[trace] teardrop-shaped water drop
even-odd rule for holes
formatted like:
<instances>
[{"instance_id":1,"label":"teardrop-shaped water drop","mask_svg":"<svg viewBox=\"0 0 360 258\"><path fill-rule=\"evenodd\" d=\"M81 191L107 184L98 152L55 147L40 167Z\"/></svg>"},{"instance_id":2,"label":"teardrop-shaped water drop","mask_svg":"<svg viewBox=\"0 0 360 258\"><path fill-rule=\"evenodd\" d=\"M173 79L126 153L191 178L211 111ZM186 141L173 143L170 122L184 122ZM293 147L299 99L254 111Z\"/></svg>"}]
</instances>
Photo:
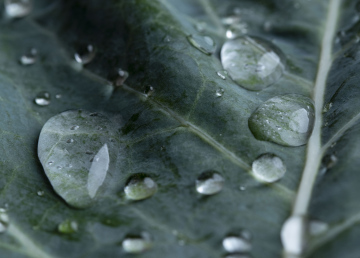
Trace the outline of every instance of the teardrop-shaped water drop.
<instances>
[{"instance_id":1,"label":"teardrop-shaped water drop","mask_svg":"<svg viewBox=\"0 0 360 258\"><path fill-rule=\"evenodd\" d=\"M128 181L124 190L125 194L128 199L135 200L140 200L145 199L150 197L157 192L157 185L153 180L152 178L145 174L139 173L139 174L132 175Z\"/></svg>"},{"instance_id":2,"label":"teardrop-shaped water drop","mask_svg":"<svg viewBox=\"0 0 360 258\"><path fill-rule=\"evenodd\" d=\"M34 101L35 101L36 104L40 106L46 106L50 104L51 97L49 93L44 91L45 92L41 92L38 94L37 95Z\"/></svg>"},{"instance_id":3,"label":"teardrop-shaped water drop","mask_svg":"<svg viewBox=\"0 0 360 258\"><path fill-rule=\"evenodd\" d=\"M74 232L78 231L78 225L76 221L70 220L66 220L62 222L58 225L58 230L60 233L67 234L76 233Z\"/></svg>"},{"instance_id":4,"label":"teardrop-shaped water drop","mask_svg":"<svg viewBox=\"0 0 360 258\"><path fill-rule=\"evenodd\" d=\"M191 45L200 51L205 54L210 55L214 53L216 49L216 45L214 40L210 37L209 36L195 35L190 35L186 37L188 38L187 39Z\"/></svg>"},{"instance_id":5,"label":"teardrop-shaped water drop","mask_svg":"<svg viewBox=\"0 0 360 258\"><path fill-rule=\"evenodd\" d=\"M31 12L32 6L31 0L6 0L4 1L6 14L11 18L19 18L23 17L27 15Z\"/></svg>"},{"instance_id":6,"label":"teardrop-shaped water drop","mask_svg":"<svg viewBox=\"0 0 360 258\"><path fill-rule=\"evenodd\" d=\"M283 162L280 158L275 155L270 153L265 153L267 154L263 154L256 159L252 164L252 172L255 177L261 181L265 182L270 183L277 181L282 178L285 174L286 170L286 168Z\"/></svg>"},{"instance_id":7,"label":"teardrop-shaped water drop","mask_svg":"<svg viewBox=\"0 0 360 258\"><path fill-rule=\"evenodd\" d=\"M206 195L212 195L217 193L221 191L223 187L224 183L224 179L218 172L211 170L204 172L200 174L196 181L196 191L201 194Z\"/></svg>"},{"instance_id":8,"label":"teardrop-shaped water drop","mask_svg":"<svg viewBox=\"0 0 360 258\"><path fill-rule=\"evenodd\" d=\"M235 39L227 41L223 46L221 52L221 61L225 70L227 70L231 78L239 85L249 90L255 90L253 91L261 90L273 84L279 80L284 71L283 55L279 49L271 43L259 38L246 36L244 37L239 37Z\"/></svg>"},{"instance_id":9,"label":"teardrop-shaped water drop","mask_svg":"<svg viewBox=\"0 0 360 258\"><path fill-rule=\"evenodd\" d=\"M306 240L308 227L307 220L302 216L293 216L287 219L282 228L281 233L281 238L285 252L296 255L300 255L304 252L306 245Z\"/></svg>"},{"instance_id":10,"label":"teardrop-shaped water drop","mask_svg":"<svg viewBox=\"0 0 360 258\"><path fill-rule=\"evenodd\" d=\"M243 230L239 232L241 233L231 233L226 236L223 240L222 243L225 250L230 253L243 253L250 252L252 247L251 240L251 236L249 232L244 230Z\"/></svg>"},{"instance_id":11,"label":"teardrop-shaped water drop","mask_svg":"<svg viewBox=\"0 0 360 258\"><path fill-rule=\"evenodd\" d=\"M312 100L301 95L295 94L289 94L287 95L277 96L266 101L255 110L248 121L249 127L254 136L259 140L269 141L286 146L300 146L306 144L312 132L314 121L314 108Z\"/></svg>"},{"instance_id":12,"label":"teardrop-shaped water drop","mask_svg":"<svg viewBox=\"0 0 360 258\"><path fill-rule=\"evenodd\" d=\"M6 232L7 229L9 225L9 217L5 209L4 208L0 208L0 233L2 233Z\"/></svg>"},{"instance_id":13,"label":"teardrop-shaped water drop","mask_svg":"<svg viewBox=\"0 0 360 258\"><path fill-rule=\"evenodd\" d=\"M140 235L128 234L122 242L122 246L125 252L130 253L136 254L137 253L141 253L147 250L151 247L151 242L150 235L146 232L142 232Z\"/></svg>"},{"instance_id":14,"label":"teardrop-shaped water drop","mask_svg":"<svg viewBox=\"0 0 360 258\"><path fill-rule=\"evenodd\" d=\"M34 64L36 61L37 50L33 48L34 49L31 49L29 53L26 54L21 56L19 61L21 65L28 66Z\"/></svg>"},{"instance_id":15,"label":"teardrop-shaped water drop","mask_svg":"<svg viewBox=\"0 0 360 258\"><path fill-rule=\"evenodd\" d=\"M94 47L92 47L94 46L90 44L85 47L80 48L74 55L75 61L83 65L87 64L91 62L95 56L96 52Z\"/></svg>"}]
</instances>

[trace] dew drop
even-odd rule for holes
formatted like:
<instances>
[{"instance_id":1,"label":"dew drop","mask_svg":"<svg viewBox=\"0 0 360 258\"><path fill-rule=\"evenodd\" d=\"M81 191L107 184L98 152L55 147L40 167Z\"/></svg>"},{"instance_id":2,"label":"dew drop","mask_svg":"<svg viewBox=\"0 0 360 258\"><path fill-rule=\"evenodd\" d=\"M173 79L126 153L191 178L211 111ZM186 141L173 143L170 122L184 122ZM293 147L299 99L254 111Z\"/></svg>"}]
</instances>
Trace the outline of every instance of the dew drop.
<instances>
[{"instance_id":1,"label":"dew drop","mask_svg":"<svg viewBox=\"0 0 360 258\"><path fill-rule=\"evenodd\" d=\"M251 236L249 232L243 230L239 233L233 233L229 234L223 239L222 244L225 250L230 253L243 253L250 252L252 247L250 240L251 240Z\"/></svg>"},{"instance_id":2,"label":"dew drop","mask_svg":"<svg viewBox=\"0 0 360 258\"><path fill-rule=\"evenodd\" d=\"M36 61L37 50L33 48L34 49L31 49L29 53L20 57L20 61L19 59L20 64L26 66L34 64Z\"/></svg>"},{"instance_id":3,"label":"dew drop","mask_svg":"<svg viewBox=\"0 0 360 258\"><path fill-rule=\"evenodd\" d=\"M325 232L329 229L329 225L326 223L321 221L315 220L313 220L309 222L309 233L312 237L313 236L319 235Z\"/></svg>"},{"instance_id":4,"label":"dew drop","mask_svg":"<svg viewBox=\"0 0 360 258\"><path fill-rule=\"evenodd\" d=\"M304 251L306 245L307 227L307 222L305 218L301 216L293 216L288 219L287 219L282 228L281 233L281 238L285 251L288 253L296 255L301 255Z\"/></svg>"},{"instance_id":5,"label":"dew drop","mask_svg":"<svg viewBox=\"0 0 360 258\"><path fill-rule=\"evenodd\" d=\"M73 139L69 139L68 138L67 143L73 143L75 141Z\"/></svg>"},{"instance_id":6,"label":"dew drop","mask_svg":"<svg viewBox=\"0 0 360 258\"><path fill-rule=\"evenodd\" d=\"M50 102L51 98L49 93L47 92L41 92L36 96L35 100L34 100L37 105L42 106L46 106L50 104Z\"/></svg>"},{"instance_id":7,"label":"dew drop","mask_svg":"<svg viewBox=\"0 0 360 258\"><path fill-rule=\"evenodd\" d=\"M125 194L128 199L135 200L140 200L148 198L155 194L157 191L157 185L150 177L145 174L140 173L132 176L129 179L124 190Z\"/></svg>"},{"instance_id":8,"label":"dew drop","mask_svg":"<svg viewBox=\"0 0 360 258\"><path fill-rule=\"evenodd\" d=\"M94 58L96 53L95 48L91 45L90 44L88 45L74 54L75 61L80 64L84 65L90 63Z\"/></svg>"},{"instance_id":9,"label":"dew drop","mask_svg":"<svg viewBox=\"0 0 360 258\"><path fill-rule=\"evenodd\" d=\"M151 247L151 243L150 236L147 232L143 232L139 235L127 235L123 241L122 246L125 252L130 253L136 254L137 253L141 253L147 250Z\"/></svg>"},{"instance_id":10,"label":"dew drop","mask_svg":"<svg viewBox=\"0 0 360 258\"><path fill-rule=\"evenodd\" d=\"M69 234L74 233L78 231L78 225L76 221L68 220L66 220L62 222L58 225L58 231L61 233L65 234Z\"/></svg>"},{"instance_id":11,"label":"dew drop","mask_svg":"<svg viewBox=\"0 0 360 258\"><path fill-rule=\"evenodd\" d=\"M240 191L245 191L246 189L246 187L245 186L241 186L239 187Z\"/></svg>"},{"instance_id":12,"label":"dew drop","mask_svg":"<svg viewBox=\"0 0 360 258\"><path fill-rule=\"evenodd\" d=\"M144 93L146 97L150 97L154 92L154 88L150 85L147 85L145 88Z\"/></svg>"},{"instance_id":13,"label":"dew drop","mask_svg":"<svg viewBox=\"0 0 360 258\"><path fill-rule=\"evenodd\" d=\"M285 68L281 51L271 43L260 38L244 36L225 42L221 51L221 59L224 70L227 70L231 78L239 85L249 90L257 91L265 88L277 82L281 77Z\"/></svg>"},{"instance_id":14,"label":"dew drop","mask_svg":"<svg viewBox=\"0 0 360 258\"><path fill-rule=\"evenodd\" d=\"M78 130L79 128L80 127L76 125L74 126L73 126L69 129L72 130Z\"/></svg>"},{"instance_id":15,"label":"dew drop","mask_svg":"<svg viewBox=\"0 0 360 258\"><path fill-rule=\"evenodd\" d=\"M253 112L248 121L249 127L255 138L259 140L275 142L275 143L286 146L300 146L306 144L309 137L310 137L313 127L315 114L314 113L314 107L311 99L297 94L288 94L269 99ZM281 131L277 129L281 127Z\"/></svg>"},{"instance_id":16,"label":"dew drop","mask_svg":"<svg viewBox=\"0 0 360 258\"><path fill-rule=\"evenodd\" d=\"M59 99L63 96L60 94L56 94L55 97L57 99Z\"/></svg>"},{"instance_id":17,"label":"dew drop","mask_svg":"<svg viewBox=\"0 0 360 258\"><path fill-rule=\"evenodd\" d=\"M37 192L37 195L40 196L44 196L44 191L41 190Z\"/></svg>"},{"instance_id":18,"label":"dew drop","mask_svg":"<svg viewBox=\"0 0 360 258\"><path fill-rule=\"evenodd\" d=\"M129 73L127 71L120 69L118 69L117 73L117 77L114 84L116 85L114 86L122 86L125 82L128 77L129 77Z\"/></svg>"},{"instance_id":19,"label":"dew drop","mask_svg":"<svg viewBox=\"0 0 360 258\"><path fill-rule=\"evenodd\" d=\"M216 45L214 40L210 37L208 36L194 35L191 35L187 36L187 39L191 45L200 51L205 54L210 55L214 53L216 49Z\"/></svg>"},{"instance_id":20,"label":"dew drop","mask_svg":"<svg viewBox=\"0 0 360 258\"><path fill-rule=\"evenodd\" d=\"M216 94L217 97L222 97L224 93L225 92L223 88L218 88L220 89L217 89L215 94Z\"/></svg>"},{"instance_id":21,"label":"dew drop","mask_svg":"<svg viewBox=\"0 0 360 258\"><path fill-rule=\"evenodd\" d=\"M23 17L27 15L31 12L32 6L31 0L6 0L4 1L6 14L11 18L19 18Z\"/></svg>"},{"instance_id":22,"label":"dew drop","mask_svg":"<svg viewBox=\"0 0 360 258\"><path fill-rule=\"evenodd\" d=\"M283 162L280 158L275 155L270 153L265 153L267 154L263 154L256 159L252 164L252 172L255 177L261 181L265 182L270 183L277 181L282 178L285 174L286 170L286 168Z\"/></svg>"},{"instance_id":23,"label":"dew drop","mask_svg":"<svg viewBox=\"0 0 360 258\"><path fill-rule=\"evenodd\" d=\"M53 165L53 161L48 162L48 165L51 166Z\"/></svg>"},{"instance_id":24,"label":"dew drop","mask_svg":"<svg viewBox=\"0 0 360 258\"><path fill-rule=\"evenodd\" d=\"M9 217L5 209L4 208L0 208L0 233L2 233L6 232L7 229L9 225Z\"/></svg>"},{"instance_id":25,"label":"dew drop","mask_svg":"<svg viewBox=\"0 0 360 258\"><path fill-rule=\"evenodd\" d=\"M223 70L221 71L217 71L216 73L221 79L226 80L227 72L228 71Z\"/></svg>"},{"instance_id":26,"label":"dew drop","mask_svg":"<svg viewBox=\"0 0 360 258\"><path fill-rule=\"evenodd\" d=\"M217 193L221 191L223 187L224 183L224 179L218 172L211 170L204 172L200 174L196 181L196 191L201 194L204 195L212 195Z\"/></svg>"}]
</instances>

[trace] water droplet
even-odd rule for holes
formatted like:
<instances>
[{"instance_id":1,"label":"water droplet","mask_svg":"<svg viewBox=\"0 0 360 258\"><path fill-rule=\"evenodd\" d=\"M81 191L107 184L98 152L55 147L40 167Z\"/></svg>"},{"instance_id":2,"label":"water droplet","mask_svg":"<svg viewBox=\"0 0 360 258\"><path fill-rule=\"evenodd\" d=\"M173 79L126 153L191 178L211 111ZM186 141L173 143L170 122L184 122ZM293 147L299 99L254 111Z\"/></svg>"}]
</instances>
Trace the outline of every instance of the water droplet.
<instances>
[{"instance_id":1,"label":"water droplet","mask_svg":"<svg viewBox=\"0 0 360 258\"><path fill-rule=\"evenodd\" d=\"M38 94L37 95L35 99L35 103L40 106L46 106L50 104L50 102L51 98L49 93L47 92L41 92Z\"/></svg>"},{"instance_id":2,"label":"water droplet","mask_svg":"<svg viewBox=\"0 0 360 258\"><path fill-rule=\"evenodd\" d=\"M239 187L240 191L245 191L246 189L246 187L245 186L241 186Z\"/></svg>"},{"instance_id":3,"label":"water droplet","mask_svg":"<svg viewBox=\"0 0 360 258\"><path fill-rule=\"evenodd\" d=\"M157 190L157 185L150 177L145 174L140 173L138 174L132 175L128 181L124 190L125 194L128 199L135 200L140 200L148 198L155 194Z\"/></svg>"},{"instance_id":4,"label":"water droplet","mask_svg":"<svg viewBox=\"0 0 360 258\"><path fill-rule=\"evenodd\" d=\"M7 229L9 225L9 217L5 209L4 208L0 208L0 233L4 233Z\"/></svg>"},{"instance_id":5,"label":"water droplet","mask_svg":"<svg viewBox=\"0 0 360 258\"><path fill-rule=\"evenodd\" d=\"M63 96L60 94L56 94L55 97L57 99L59 99Z\"/></svg>"},{"instance_id":6,"label":"water droplet","mask_svg":"<svg viewBox=\"0 0 360 258\"><path fill-rule=\"evenodd\" d=\"M216 49L216 45L214 40L210 37L208 36L194 35L191 35L187 36L187 39L191 45L200 51L205 54L210 55L214 53Z\"/></svg>"},{"instance_id":7,"label":"water droplet","mask_svg":"<svg viewBox=\"0 0 360 258\"><path fill-rule=\"evenodd\" d=\"M53 161L51 161L49 162L48 163L49 166L53 165Z\"/></svg>"},{"instance_id":8,"label":"water droplet","mask_svg":"<svg viewBox=\"0 0 360 258\"><path fill-rule=\"evenodd\" d=\"M20 18L25 16L29 14L32 8L32 4L30 0L5 0L4 5L5 3L5 10L7 15L11 18Z\"/></svg>"},{"instance_id":9,"label":"water droplet","mask_svg":"<svg viewBox=\"0 0 360 258\"><path fill-rule=\"evenodd\" d=\"M210 170L204 172L200 174L196 181L196 191L201 194L206 195L212 195L217 193L221 191L223 187L224 183L224 179L219 173L215 171Z\"/></svg>"},{"instance_id":10,"label":"water droplet","mask_svg":"<svg viewBox=\"0 0 360 258\"><path fill-rule=\"evenodd\" d=\"M34 49L31 49L29 53L20 57L20 64L26 66L34 64L36 61L37 50L33 48Z\"/></svg>"},{"instance_id":11,"label":"water droplet","mask_svg":"<svg viewBox=\"0 0 360 258\"><path fill-rule=\"evenodd\" d=\"M147 96L145 97L150 97L154 92L154 88L150 85L148 85L145 87L144 94Z\"/></svg>"},{"instance_id":12,"label":"water droplet","mask_svg":"<svg viewBox=\"0 0 360 258\"><path fill-rule=\"evenodd\" d=\"M73 126L69 129L72 130L78 130L79 128L80 127L76 125L74 126Z\"/></svg>"},{"instance_id":13,"label":"water droplet","mask_svg":"<svg viewBox=\"0 0 360 258\"><path fill-rule=\"evenodd\" d=\"M97 162L93 162L90 168L87 183L87 188L90 198L94 198L99 188L103 183L107 174L107 173L109 166L110 160L109 156L108 147L105 143L95 156L94 159Z\"/></svg>"},{"instance_id":14,"label":"water droplet","mask_svg":"<svg viewBox=\"0 0 360 258\"><path fill-rule=\"evenodd\" d=\"M225 70L221 71L217 71L216 73L221 79L226 80L227 72L228 71L223 71Z\"/></svg>"},{"instance_id":15,"label":"water droplet","mask_svg":"<svg viewBox=\"0 0 360 258\"><path fill-rule=\"evenodd\" d=\"M301 95L293 94L289 94L285 95L279 96L270 99L265 102L257 109L253 113L248 121L249 127L256 139L261 140L274 142L281 145L288 146L300 146L306 144L308 139L310 136L313 128L314 120L314 109L311 98L310 99ZM279 127L283 129L278 130ZM281 116L279 113L281 111ZM267 119L269 123L266 122Z\"/></svg>"},{"instance_id":16,"label":"water droplet","mask_svg":"<svg viewBox=\"0 0 360 258\"><path fill-rule=\"evenodd\" d=\"M304 251L306 245L307 227L307 222L305 218L301 216L293 216L288 219L287 219L282 228L281 233L281 238L285 251L288 253L296 255L301 255Z\"/></svg>"},{"instance_id":17,"label":"water droplet","mask_svg":"<svg viewBox=\"0 0 360 258\"><path fill-rule=\"evenodd\" d=\"M279 80L283 73L285 68L283 62L283 56L280 50L271 43L259 38L244 36L246 37L241 37L225 42L221 51L221 59L224 70L227 70L231 78L239 85L249 90L255 90L253 91L261 90L273 84Z\"/></svg>"},{"instance_id":18,"label":"water droplet","mask_svg":"<svg viewBox=\"0 0 360 258\"><path fill-rule=\"evenodd\" d=\"M75 141L73 139L69 139L68 138L67 143L73 143Z\"/></svg>"},{"instance_id":19,"label":"water droplet","mask_svg":"<svg viewBox=\"0 0 360 258\"><path fill-rule=\"evenodd\" d=\"M222 97L224 93L225 92L223 88L220 88L216 90L216 96L218 97Z\"/></svg>"},{"instance_id":20,"label":"water droplet","mask_svg":"<svg viewBox=\"0 0 360 258\"><path fill-rule=\"evenodd\" d=\"M246 34L248 30L247 29L247 24L245 23L237 23L229 26L226 31L226 37L229 39L233 39L237 37L242 36Z\"/></svg>"},{"instance_id":21,"label":"water droplet","mask_svg":"<svg viewBox=\"0 0 360 258\"><path fill-rule=\"evenodd\" d=\"M59 170L63 169L62 168L62 166L57 166L56 168Z\"/></svg>"},{"instance_id":22,"label":"water droplet","mask_svg":"<svg viewBox=\"0 0 360 258\"><path fill-rule=\"evenodd\" d=\"M118 69L117 73L117 77L114 84L116 85L114 86L122 86L128 77L129 77L129 73L127 71L120 69Z\"/></svg>"},{"instance_id":23,"label":"water droplet","mask_svg":"<svg viewBox=\"0 0 360 258\"><path fill-rule=\"evenodd\" d=\"M325 113L329 111L333 105L333 104L334 103L330 102L328 103L324 106L324 107L322 112Z\"/></svg>"},{"instance_id":24,"label":"water droplet","mask_svg":"<svg viewBox=\"0 0 360 258\"><path fill-rule=\"evenodd\" d=\"M41 190L37 192L37 195L40 196L44 196L44 191L41 191Z\"/></svg>"},{"instance_id":25,"label":"water droplet","mask_svg":"<svg viewBox=\"0 0 360 258\"><path fill-rule=\"evenodd\" d=\"M79 63L84 65L90 63L94 58L96 53L95 48L91 45L90 44L88 45L82 49L81 49L76 53L74 55L75 61Z\"/></svg>"},{"instance_id":26,"label":"water droplet","mask_svg":"<svg viewBox=\"0 0 360 258\"><path fill-rule=\"evenodd\" d=\"M250 240L251 240L251 236L249 232L243 230L239 233L233 233L229 234L223 239L222 243L225 250L230 253L243 253L250 252L252 247Z\"/></svg>"},{"instance_id":27,"label":"water droplet","mask_svg":"<svg viewBox=\"0 0 360 258\"><path fill-rule=\"evenodd\" d=\"M139 235L127 235L123 241L122 244L122 246L125 252L130 253L140 253L145 251L151 247L151 242L149 234L145 232L143 232Z\"/></svg>"},{"instance_id":28,"label":"water droplet","mask_svg":"<svg viewBox=\"0 0 360 258\"><path fill-rule=\"evenodd\" d=\"M66 220L64 221L58 225L58 231L61 233L66 234L70 234L75 232L78 231L78 225L76 221L68 220Z\"/></svg>"},{"instance_id":29,"label":"water droplet","mask_svg":"<svg viewBox=\"0 0 360 258\"><path fill-rule=\"evenodd\" d=\"M280 158L275 155L270 153L266 153L258 157L252 164L252 172L255 177L260 180L264 182L271 183L276 181L282 178L286 172L286 168L283 162Z\"/></svg>"},{"instance_id":30,"label":"water droplet","mask_svg":"<svg viewBox=\"0 0 360 258\"><path fill-rule=\"evenodd\" d=\"M326 223L321 221L315 220L313 220L309 222L309 234L313 236L319 235L325 232L329 229L329 225Z\"/></svg>"}]
</instances>

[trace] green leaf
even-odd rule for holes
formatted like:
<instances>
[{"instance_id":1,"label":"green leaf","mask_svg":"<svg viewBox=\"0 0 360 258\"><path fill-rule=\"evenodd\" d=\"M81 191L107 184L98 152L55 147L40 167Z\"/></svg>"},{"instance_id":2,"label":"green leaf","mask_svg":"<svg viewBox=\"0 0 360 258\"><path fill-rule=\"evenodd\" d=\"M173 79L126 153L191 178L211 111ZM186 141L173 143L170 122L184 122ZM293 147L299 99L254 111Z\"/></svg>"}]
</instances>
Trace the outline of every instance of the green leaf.
<instances>
[{"instance_id":1,"label":"green leaf","mask_svg":"<svg viewBox=\"0 0 360 258\"><path fill-rule=\"evenodd\" d=\"M307 248L300 257L358 257L360 206L358 199L359 136L358 43L359 24L354 1L326 0L309 1L273 0L116 0L101 1L91 0L34 0L31 12L23 18L10 19L3 8L0 24L0 125L2 153L1 157L0 207L5 208L10 222L0 221L6 229L0 236L0 256L9 257L207 257L220 257L226 254L221 240L235 233L248 232L252 235L250 255L254 257L280 257L284 251L279 235L287 217L296 218L306 216L309 221L318 220L327 224L319 234L305 237ZM220 59L220 51L228 33L223 19L232 15L240 16L241 32L271 43L284 55L285 70L281 78L261 91L249 91L232 81L229 75L217 76L223 69ZM313 99L315 110L315 126L308 144L300 147L287 147L255 138L248 126L249 117L265 101L283 94L299 94ZM95 155L107 143L110 163L103 184L95 184L91 191L94 201L85 198L86 206L70 201L88 191L86 177L91 171L91 163L86 163L77 181L62 181L60 191L44 165L52 147L59 162L88 162L87 149ZM287 169L285 176L275 183L265 184L255 179L251 172L252 161L266 153L280 157ZM157 192L147 199L135 202L124 198L124 189L132 175L139 173L150 176L157 185ZM224 180L223 189L215 195L199 196L194 183L202 173L209 170L217 172ZM60 122L65 110L80 110L100 113L104 121L86 121L76 117ZM95 57L83 67L74 61L74 53L88 43L95 47ZM142 245L146 251L140 254L125 253L123 240L129 236L138 236L128 243L138 243L139 236L150 235ZM59 138L71 136L71 126L80 126L74 137L78 153L60 154L66 142L59 143ZM130 75L122 86L112 86L113 76L120 67ZM37 49L35 64L19 65L19 59L33 48ZM40 92L47 102L45 92L50 94L50 104L41 106L33 102ZM214 53L212 47L202 47L210 40L198 41L209 36L217 45ZM36 147L43 125L48 137ZM302 231L292 232L290 239L298 239ZM98 132L96 126L106 124L106 131ZM64 195L63 191L74 190L74 194ZM306 222L305 231L311 229Z\"/></svg>"}]
</instances>

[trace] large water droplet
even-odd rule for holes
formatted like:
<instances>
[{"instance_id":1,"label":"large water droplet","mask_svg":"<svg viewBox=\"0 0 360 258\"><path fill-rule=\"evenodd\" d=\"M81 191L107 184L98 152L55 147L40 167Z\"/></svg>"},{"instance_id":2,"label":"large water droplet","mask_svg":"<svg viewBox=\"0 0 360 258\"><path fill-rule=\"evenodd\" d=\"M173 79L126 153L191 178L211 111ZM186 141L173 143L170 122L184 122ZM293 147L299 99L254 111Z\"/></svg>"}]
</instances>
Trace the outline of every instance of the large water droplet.
<instances>
[{"instance_id":1,"label":"large water droplet","mask_svg":"<svg viewBox=\"0 0 360 258\"><path fill-rule=\"evenodd\" d=\"M29 14L32 8L32 5L31 0L6 0L4 1L6 14L11 18L20 18L25 16Z\"/></svg>"},{"instance_id":2,"label":"large water droplet","mask_svg":"<svg viewBox=\"0 0 360 258\"><path fill-rule=\"evenodd\" d=\"M210 55L214 53L216 49L216 45L214 40L210 37L209 36L195 35L188 35L187 38L190 44L197 49L202 52L208 55Z\"/></svg>"},{"instance_id":3,"label":"large water droplet","mask_svg":"<svg viewBox=\"0 0 360 258\"><path fill-rule=\"evenodd\" d=\"M4 208L0 208L0 233L4 233L7 229L9 225L9 217L5 209Z\"/></svg>"},{"instance_id":4,"label":"large water droplet","mask_svg":"<svg viewBox=\"0 0 360 258\"><path fill-rule=\"evenodd\" d=\"M306 245L307 229L307 222L305 218L301 216L293 216L288 219L287 219L282 228L281 233L281 238L285 251L288 253L296 255L301 255L304 251Z\"/></svg>"},{"instance_id":5,"label":"large water droplet","mask_svg":"<svg viewBox=\"0 0 360 258\"><path fill-rule=\"evenodd\" d=\"M70 234L75 232L78 231L78 225L76 221L68 220L66 220L62 222L58 225L58 231L61 233L66 234Z\"/></svg>"},{"instance_id":6,"label":"large water droplet","mask_svg":"<svg viewBox=\"0 0 360 258\"><path fill-rule=\"evenodd\" d=\"M273 84L279 80L284 71L283 57L281 51L275 46L269 42L258 38L246 36L227 41L223 46L221 52L221 59L224 69L227 70L231 78L239 85L249 90L255 90L253 91L261 90Z\"/></svg>"},{"instance_id":7,"label":"large water droplet","mask_svg":"<svg viewBox=\"0 0 360 258\"><path fill-rule=\"evenodd\" d=\"M132 175L128 181L124 190L125 193L127 198L133 200L140 200L148 198L155 194L157 190L157 185L150 177L145 174L140 173L138 174Z\"/></svg>"},{"instance_id":8,"label":"large water droplet","mask_svg":"<svg viewBox=\"0 0 360 258\"><path fill-rule=\"evenodd\" d=\"M250 240L251 240L251 236L249 232L243 230L239 233L232 233L228 235L223 239L222 243L225 250L230 253L243 253L250 252L252 247Z\"/></svg>"},{"instance_id":9,"label":"large water droplet","mask_svg":"<svg viewBox=\"0 0 360 258\"><path fill-rule=\"evenodd\" d=\"M308 139L310 136L313 128L314 120L314 107L311 99L308 98L301 95L293 94L288 94L272 98L263 103L260 107L255 110L249 119L249 127L254 136L259 140L270 141L286 146L300 146L306 144Z\"/></svg>"},{"instance_id":10,"label":"large water droplet","mask_svg":"<svg viewBox=\"0 0 360 258\"><path fill-rule=\"evenodd\" d=\"M29 53L20 57L20 64L24 65L25 66L31 65L35 63L36 61L37 50L33 48L34 49L31 49Z\"/></svg>"},{"instance_id":11,"label":"large water droplet","mask_svg":"<svg viewBox=\"0 0 360 258\"><path fill-rule=\"evenodd\" d=\"M140 253L145 251L151 247L151 240L149 234L145 232L143 232L139 235L127 235L123 241L122 244L122 246L125 252L130 253Z\"/></svg>"},{"instance_id":12,"label":"large water droplet","mask_svg":"<svg viewBox=\"0 0 360 258\"><path fill-rule=\"evenodd\" d=\"M255 177L264 182L271 183L276 181L282 178L286 172L286 168L283 162L280 158L275 155L270 153L266 153L258 157L252 164L252 173L253 173Z\"/></svg>"},{"instance_id":13,"label":"large water droplet","mask_svg":"<svg viewBox=\"0 0 360 258\"><path fill-rule=\"evenodd\" d=\"M211 171L206 171L201 174L200 175L197 179L196 182L196 191L201 194L206 195L212 195L217 193L221 191L223 187L224 183L224 179L220 174L215 171L209 170Z\"/></svg>"},{"instance_id":14,"label":"large water droplet","mask_svg":"<svg viewBox=\"0 0 360 258\"><path fill-rule=\"evenodd\" d=\"M90 63L93 59L94 58L96 53L95 48L91 45L86 45L88 46L84 47L74 54L75 61L79 63L84 65Z\"/></svg>"},{"instance_id":15,"label":"large water droplet","mask_svg":"<svg viewBox=\"0 0 360 258\"><path fill-rule=\"evenodd\" d=\"M50 102L51 98L49 93L47 92L41 92L36 96L35 100L34 100L37 105L42 106L46 106L50 104Z\"/></svg>"}]
</instances>

